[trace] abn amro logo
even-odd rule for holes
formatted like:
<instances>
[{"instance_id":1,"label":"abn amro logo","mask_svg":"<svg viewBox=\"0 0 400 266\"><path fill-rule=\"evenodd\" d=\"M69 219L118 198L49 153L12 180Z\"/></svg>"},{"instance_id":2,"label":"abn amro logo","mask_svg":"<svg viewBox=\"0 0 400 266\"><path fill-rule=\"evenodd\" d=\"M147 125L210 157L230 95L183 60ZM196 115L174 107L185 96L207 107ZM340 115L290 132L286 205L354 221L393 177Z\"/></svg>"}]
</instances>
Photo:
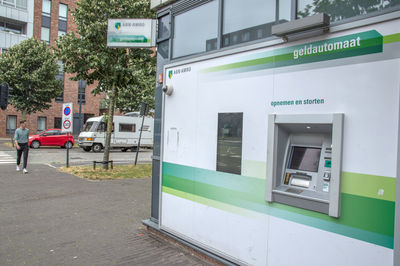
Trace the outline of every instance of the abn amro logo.
<instances>
[{"instance_id":1,"label":"abn amro logo","mask_svg":"<svg viewBox=\"0 0 400 266\"><path fill-rule=\"evenodd\" d=\"M170 78L171 80L173 73L173 72L171 69L168 73L169 80Z\"/></svg>"},{"instance_id":2,"label":"abn amro logo","mask_svg":"<svg viewBox=\"0 0 400 266\"><path fill-rule=\"evenodd\" d=\"M121 23L120 22L116 22L115 25L115 27L118 31L120 29L121 25Z\"/></svg>"}]
</instances>

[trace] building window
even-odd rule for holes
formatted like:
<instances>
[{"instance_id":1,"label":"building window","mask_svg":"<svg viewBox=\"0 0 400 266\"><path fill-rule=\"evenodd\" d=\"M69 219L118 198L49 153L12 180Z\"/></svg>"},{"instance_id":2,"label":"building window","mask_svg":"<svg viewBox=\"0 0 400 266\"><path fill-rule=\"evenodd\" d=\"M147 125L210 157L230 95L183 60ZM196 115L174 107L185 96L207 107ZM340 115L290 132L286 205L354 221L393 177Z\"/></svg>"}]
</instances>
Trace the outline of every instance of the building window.
<instances>
[{"instance_id":1,"label":"building window","mask_svg":"<svg viewBox=\"0 0 400 266\"><path fill-rule=\"evenodd\" d=\"M218 131L217 154L217 164L216 169L218 171L236 174L241 174L242 152L242 135L243 117L243 113L218 113Z\"/></svg>"},{"instance_id":2,"label":"building window","mask_svg":"<svg viewBox=\"0 0 400 266\"><path fill-rule=\"evenodd\" d=\"M323 12L329 15L331 22L335 22L346 19L379 11L383 11L395 7L400 7L400 1L378 0L380 1L340 1L339 4L335 1L309 0L298 0L297 7L297 14L298 18L300 18L312 15Z\"/></svg>"},{"instance_id":3,"label":"building window","mask_svg":"<svg viewBox=\"0 0 400 266\"><path fill-rule=\"evenodd\" d=\"M17 34L25 34L25 29L26 25L17 23L12 23L8 22L0 21L0 31L2 31Z\"/></svg>"},{"instance_id":4,"label":"building window","mask_svg":"<svg viewBox=\"0 0 400 266\"><path fill-rule=\"evenodd\" d=\"M264 38L271 35L271 26L276 22L276 1L254 0L241 1L231 0L224 0L223 19L223 46L228 46L257 39L257 37ZM262 34L257 35L257 30L261 30Z\"/></svg>"},{"instance_id":5,"label":"building window","mask_svg":"<svg viewBox=\"0 0 400 266\"><path fill-rule=\"evenodd\" d=\"M158 39L160 40L168 38L170 35L170 16L169 14L164 16L160 18L159 17L158 32Z\"/></svg>"},{"instance_id":6,"label":"building window","mask_svg":"<svg viewBox=\"0 0 400 266\"><path fill-rule=\"evenodd\" d=\"M23 9L27 9L27 0L17 0L15 1L16 3L16 7L19 8Z\"/></svg>"},{"instance_id":7,"label":"building window","mask_svg":"<svg viewBox=\"0 0 400 266\"><path fill-rule=\"evenodd\" d=\"M174 21L173 55L174 58L192 54L194 54L216 49L216 40L218 32L217 28L218 22L218 1L213 1L175 16Z\"/></svg>"},{"instance_id":8,"label":"building window","mask_svg":"<svg viewBox=\"0 0 400 266\"><path fill-rule=\"evenodd\" d=\"M55 117L54 120L54 128L59 129L61 129L62 118L58 117Z\"/></svg>"},{"instance_id":9,"label":"building window","mask_svg":"<svg viewBox=\"0 0 400 266\"><path fill-rule=\"evenodd\" d=\"M41 132L46 130L47 126L47 118L45 117L38 117L37 120L37 132Z\"/></svg>"},{"instance_id":10,"label":"building window","mask_svg":"<svg viewBox=\"0 0 400 266\"><path fill-rule=\"evenodd\" d=\"M42 0L42 14L48 14L46 15L50 16L51 10L51 1L49 0Z\"/></svg>"},{"instance_id":11,"label":"building window","mask_svg":"<svg viewBox=\"0 0 400 266\"><path fill-rule=\"evenodd\" d=\"M63 102L64 100L64 70L63 65L61 61L57 61L57 62L59 66L59 72L56 77L57 80L61 80L62 84L63 91L62 92L60 96L56 97L55 101L58 102Z\"/></svg>"},{"instance_id":12,"label":"building window","mask_svg":"<svg viewBox=\"0 0 400 266\"><path fill-rule=\"evenodd\" d=\"M272 36L271 31L272 25L279 23L283 23L291 20L291 12L292 0L280 0L276 1L254 0L241 1L231 0L224 0L223 13L223 19L222 46L225 47Z\"/></svg>"},{"instance_id":13,"label":"building window","mask_svg":"<svg viewBox=\"0 0 400 266\"><path fill-rule=\"evenodd\" d=\"M42 0L42 12L41 39L42 41L46 41L49 45L50 39L50 28L51 22L50 24L51 8L51 1L49 0Z\"/></svg>"},{"instance_id":14,"label":"building window","mask_svg":"<svg viewBox=\"0 0 400 266\"><path fill-rule=\"evenodd\" d=\"M7 117L6 130L6 134L10 134L8 135L14 134L15 131L17 127L17 116L12 115L8 115Z\"/></svg>"},{"instance_id":15,"label":"building window","mask_svg":"<svg viewBox=\"0 0 400 266\"><path fill-rule=\"evenodd\" d=\"M58 36L61 36L67 33L67 20L68 6L64 4L60 4L59 7L59 13L58 30Z\"/></svg>"},{"instance_id":16,"label":"building window","mask_svg":"<svg viewBox=\"0 0 400 266\"><path fill-rule=\"evenodd\" d=\"M126 124L120 123L119 126L119 132L136 132L136 124Z\"/></svg>"},{"instance_id":17,"label":"building window","mask_svg":"<svg viewBox=\"0 0 400 266\"><path fill-rule=\"evenodd\" d=\"M22 9L27 9L27 0L0 0L0 6L1 4L3 5L12 7Z\"/></svg>"},{"instance_id":18,"label":"building window","mask_svg":"<svg viewBox=\"0 0 400 266\"><path fill-rule=\"evenodd\" d=\"M50 37L50 29L48 28L42 27L41 30L41 40L43 41L47 41L45 42L49 43Z\"/></svg>"},{"instance_id":19,"label":"building window","mask_svg":"<svg viewBox=\"0 0 400 266\"><path fill-rule=\"evenodd\" d=\"M86 102L85 96L86 86L86 81L82 80L79 80L78 83L78 104L85 104Z\"/></svg>"}]
</instances>

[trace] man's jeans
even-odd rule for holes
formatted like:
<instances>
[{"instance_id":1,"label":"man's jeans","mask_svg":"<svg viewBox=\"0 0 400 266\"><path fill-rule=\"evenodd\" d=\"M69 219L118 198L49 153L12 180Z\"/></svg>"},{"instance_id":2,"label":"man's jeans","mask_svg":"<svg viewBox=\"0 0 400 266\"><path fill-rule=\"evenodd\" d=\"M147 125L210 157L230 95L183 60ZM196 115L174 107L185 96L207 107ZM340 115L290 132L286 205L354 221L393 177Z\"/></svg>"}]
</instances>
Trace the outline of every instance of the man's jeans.
<instances>
[{"instance_id":1,"label":"man's jeans","mask_svg":"<svg viewBox=\"0 0 400 266\"><path fill-rule=\"evenodd\" d=\"M26 168L27 166L27 162L28 158L29 148L28 143L19 143L17 144L21 147L19 148L21 149L17 150L17 165L20 165L21 157L22 153L24 154L23 159L23 168Z\"/></svg>"}]
</instances>

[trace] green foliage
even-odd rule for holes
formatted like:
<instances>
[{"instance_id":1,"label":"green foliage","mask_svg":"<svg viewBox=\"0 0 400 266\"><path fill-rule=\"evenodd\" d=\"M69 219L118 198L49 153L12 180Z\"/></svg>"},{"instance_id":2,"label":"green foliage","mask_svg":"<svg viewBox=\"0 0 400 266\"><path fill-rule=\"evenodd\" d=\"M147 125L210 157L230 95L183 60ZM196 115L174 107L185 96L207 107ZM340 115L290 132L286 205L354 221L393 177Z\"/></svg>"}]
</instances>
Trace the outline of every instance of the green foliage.
<instances>
[{"instance_id":1,"label":"green foliage","mask_svg":"<svg viewBox=\"0 0 400 266\"><path fill-rule=\"evenodd\" d=\"M313 0L312 4L307 5L304 10L298 11L299 17L305 17L317 13L326 13L331 17L331 21L337 21L356 16L370 13L376 11L400 5L400 0L393 0L388 2L379 0Z\"/></svg>"},{"instance_id":2,"label":"green foliage","mask_svg":"<svg viewBox=\"0 0 400 266\"><path fill-rule=\"evenodd\" d=\"M152 56L153 51L149 49L139 49L107 48L107 20L110 18L150 18L154 15L150 9L150 5L148 0L112 0L108 1L94 0L82 0L77 2L77 7L73 12L78 34L70 33L61 37L57 42L56 54L59 59L63 61L65 67L65 71L69 73L75 73L74 80L86 80L88 84L96 83L98 87L92 92L95 94L102 92L111 93L112 88L115 88L116 106L122 110L134 110L139 108L139 103L143 101L153 104L153 99L155 83L155 56Z\"/></svg>"},{"instance_id":3,"label":"green foliage","mask_svg":"<svg viewBox=\"0 0 400 266\"><path fill-rule=\"evenodd\" d=\"M51 105L51 100L58 96L62 93L62 82L56 79L59 69L55 56L49 51L45 42L38 42L36 39L32 38L10 48L7 52L2 54L0 58L0 81L8 82L12 90L9 101L17 110L21 111L23 115L48 109Z\"/></svg>"}]
</instances>

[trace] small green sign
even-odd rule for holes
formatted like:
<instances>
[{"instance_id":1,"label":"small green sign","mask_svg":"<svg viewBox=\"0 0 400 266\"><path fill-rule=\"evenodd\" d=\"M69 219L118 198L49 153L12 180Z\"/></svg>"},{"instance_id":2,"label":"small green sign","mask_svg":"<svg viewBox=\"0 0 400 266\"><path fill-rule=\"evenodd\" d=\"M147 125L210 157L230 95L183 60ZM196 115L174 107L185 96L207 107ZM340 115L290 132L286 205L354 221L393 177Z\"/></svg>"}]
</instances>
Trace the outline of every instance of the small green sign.
<instances>
[{"instance_id":1,"label":"small green sign","mask_svg":"<svg viewBox=\"0 0 400 266\"><path fill-rule=\"evenodd\" d=\"M325 160L325 167L327 168L331 168L331 160Z\"/></svg>"}]
</instances>

